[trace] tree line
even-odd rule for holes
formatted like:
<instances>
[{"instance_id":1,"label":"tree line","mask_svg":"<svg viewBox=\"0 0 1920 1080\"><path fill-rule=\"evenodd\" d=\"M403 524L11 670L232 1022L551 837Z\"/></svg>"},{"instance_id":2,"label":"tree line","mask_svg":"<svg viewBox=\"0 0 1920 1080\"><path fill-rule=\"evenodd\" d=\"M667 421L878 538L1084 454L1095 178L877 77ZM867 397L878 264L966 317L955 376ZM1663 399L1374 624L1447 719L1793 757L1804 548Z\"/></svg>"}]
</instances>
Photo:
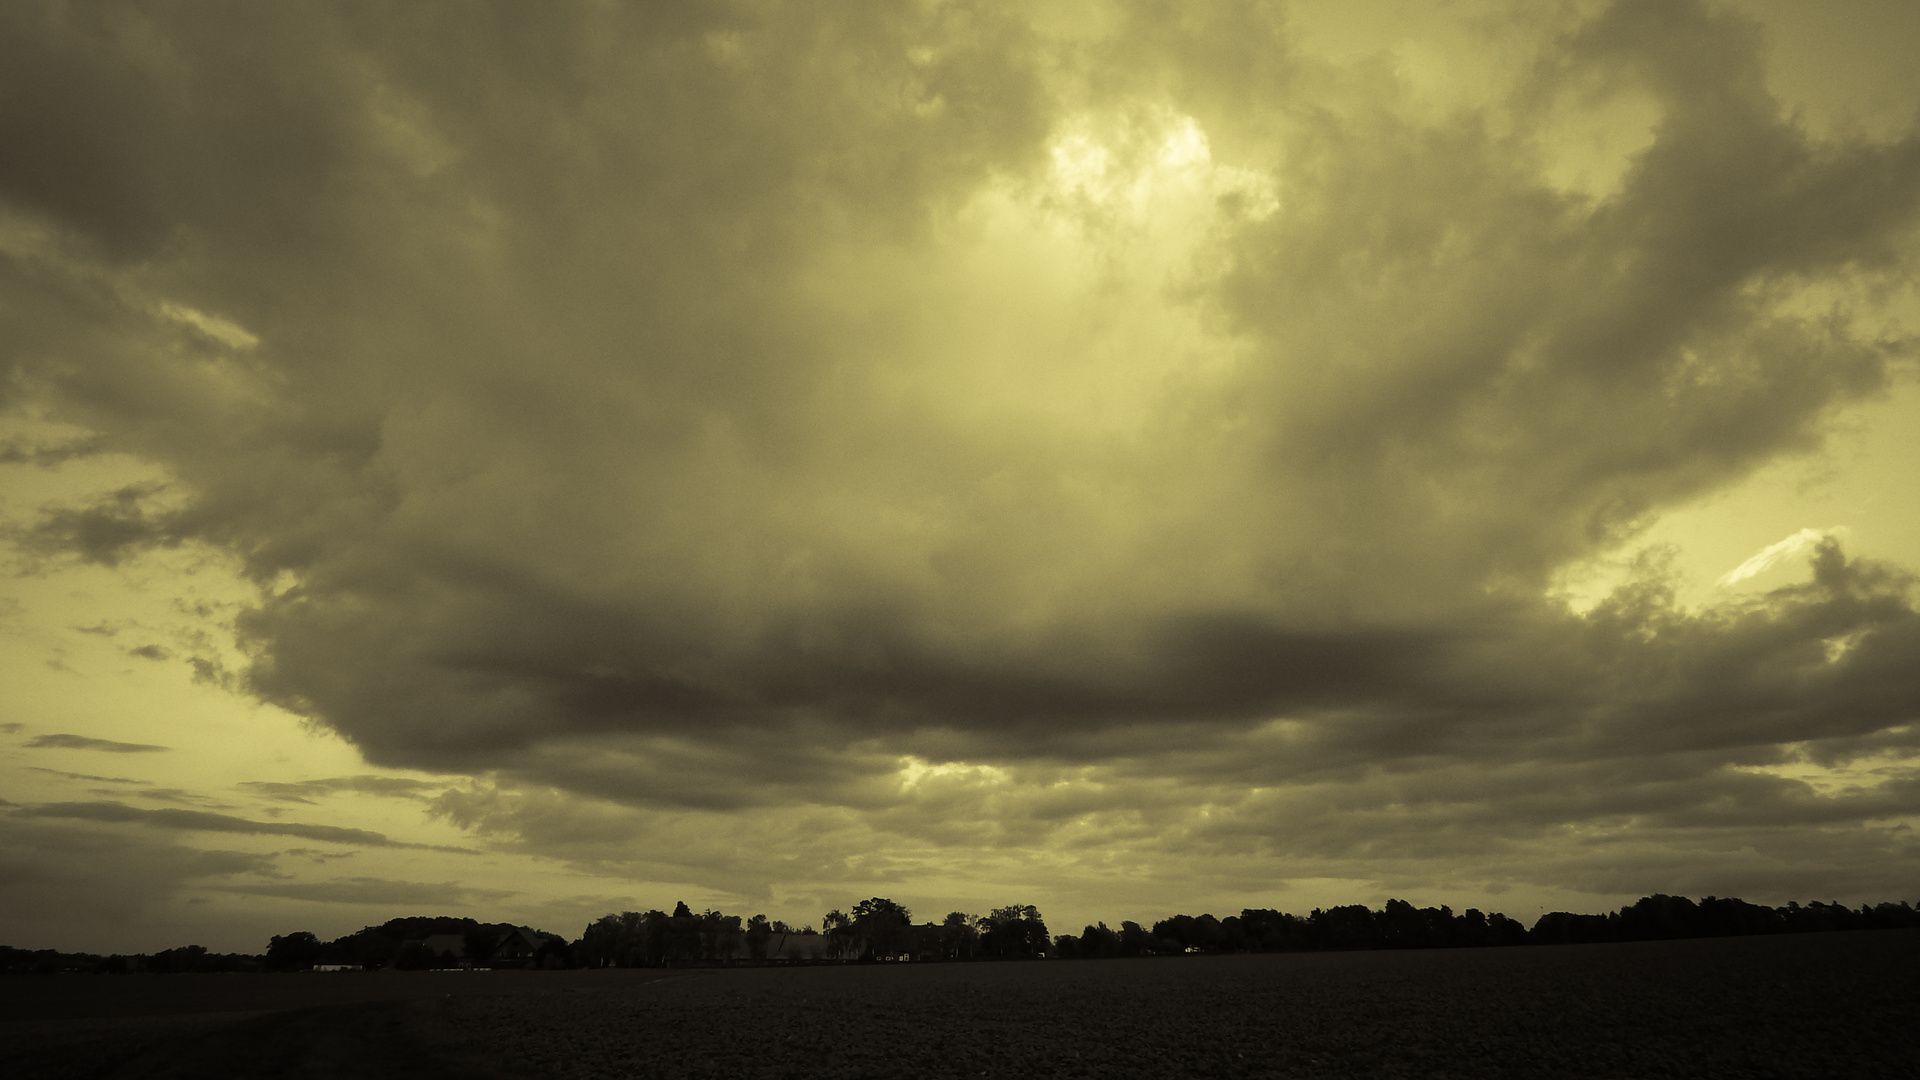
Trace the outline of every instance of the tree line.
<instances>
[{"instance_id":1,"label":"tree line","mask_svg":"<svg viewBox=\"0 0 1920 1080\"><path fill-rule=\"evenodd\" d=\"M0 972L10 974L73 972L105 974L295 971L324 966L408 970L460 966L541 968L634 967L766 962L949 961L1110 958L1204 953L1416 949L1584 944L1708 937L1920 928L1920 911L1905 901L1850 908L1837 902L1773 907L1711 896L1701 901L1658 893L1607 914L1546 913L1530 929L1500 913L1426 907L1391 898L1380 911L1354 904L1296 915L1269 909L1246 909L1231 917L1173 915L1150 926L1124 920L1116 931L1101 921L1077 934L1050 935L1041 913L1032 905L1008 905L979 916L953 911L940 922L914 923L911 910L889 899L874 897L824 915L819 928L707 910L696 914L681 901L670 914L659 911L608 913L587 926L578 939L507 924L444 916L397 918L327 942L306 931L272 937L264 954L213 953L197 945L132 956L0 948Z\"/></svg>"},{"instance_id":2,"label":"tree line","mask_svg":"<svg viewBox=\"0 0 1920 1080\"><path fill-rule=\"evenodd\" d=\"M439 916L397 918L327 942L308 931L273 937L261 960L266 971L302 970L322 965L375 969L422 970L460 966L573 967L569 942L562 936L503 923L481 923L469 918ZM524 928L531 939L514 940Z\"/></svg>"},{"instance_id":3,"label":"tree line","mask_svg":"<svg viewBox=\"0 0 1920 1080\"><path fill-rule=\"evenodd\" d=\"M911 910L891 899L874 897L860 902L847 911L829 910L817 930L810 925L796 928L758 914L745 919L711 910L696 915L681 902L671 915L659 911L610 913L590 924L574 948L574 959L584 966L635 967L736 961L967 960L997 958L1035 958L1049 954L1048 930L1038 910L1030 905L1010 905L981 916L952 911L941 923L914 924Z\"/></svg>"}]
</instances>

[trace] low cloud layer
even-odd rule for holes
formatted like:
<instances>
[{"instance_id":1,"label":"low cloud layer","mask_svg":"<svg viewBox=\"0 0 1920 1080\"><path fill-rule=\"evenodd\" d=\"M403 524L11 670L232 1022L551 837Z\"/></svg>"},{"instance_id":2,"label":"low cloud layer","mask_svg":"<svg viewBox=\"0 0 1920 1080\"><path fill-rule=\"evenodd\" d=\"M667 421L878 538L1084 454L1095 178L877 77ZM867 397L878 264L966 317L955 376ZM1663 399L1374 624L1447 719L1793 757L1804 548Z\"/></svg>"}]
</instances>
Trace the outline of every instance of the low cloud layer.
<instances>
[{"instance_id":1,"label":"low cloud layer","mask_svg":"<svg viewBox=\"0 0 1920 1080\"><path fill-rule=\"evenodd\" d=\"M264 855L198 848L53 821L37 821L10 815L0 819L0 910L5 910L12 934L30 933L40 940L86 942L94 949L155 947L142 941L172 921L170 910L177 893L213 882L272 871L272 859ZM174 936L163 928L160 940Z\"/></svg>"},{"instance_id":2,"label":"low cloud layer","mask_svg":"<svg viewBox=\"0 0 1920 1080\"><path fill-rule=\"evenodd\" d=\"M331 904L372 905L409 910L460 910L512 896L512 891L478 889L451 882L426 883L362 877L324 881L221 886L220 891L245 895L272 897Z\"/></svg>"},{"instance_id":3,"label":"low cloud layer","mask_svg":"<svg viewBox=\"0 0 1920 1080\"><path fill-rule=\"evenodd\" d=\"M250 793L272 801L314 804L326 796L347 793L418 799L439 790L439 785L405 778L364 775L360 776L326 778L294 782L243 781L239 787Z\"/></svg>"},{"instance_id":4,"label":"low cloud layer","mask_svg":"<svg viewBox=\"0 0 1920 1080\"><path fill-rule=\"evenodd\" d=\"M148 744L137 744L64 733L55 733L33 737L23 745L32 749L67 749L101 751L120 754L162 752L168 751L170 747Z\"/></svg>"},{"instance_id":5,"label":"low cloud layer","mask_svg":"<svg viewBox=\"0 0 1920 1080\"><path fill-rule=\"evenodd\" d=\"M213 812L172 808L142 809L111 801L40 804L17 812L22 816L42 818L72 819L113 823L134 823L179 831L291 836L311 840L345 845L450 850L396 841L376 832L350 828L282 822L259 822Z\"/></svg>"},{"instance_id":6,"label":"low cloud layer","mask_svg":"<svg viewBox=\"0 0 1920 1080\"><path fill-rule=\"evenodd\" d=\"M1655 557L1585 610L1554 591L1565 568L1617 550L1665 513L1820 444L1836 413L1911 377L1920 136L1815 135L1769 92L1760 26L1707 3L1622 1L1582 14L1489 3L1480 25L1500 66L1456 71L1444 95L1387 55L1337 64L1300 47L1299 18L1263 5L851 5L824 11L771 4L170 10L23 4L1 12L0 302L15 314L0 404L44 433L0 443L0 461L53 469L117 454L162 467L168 479L77 491L13 533L27 558L120 567L183 546L228 553L260 591L238 623L249 693L342 734L376 764L475 778L445 787L370 777L252 785L268 801L411 797L487 840L626 875L765 897L935 877L956 865L1066 897L1147 865L1234 896L1297 877L1369 881L1386 888L1743 891L1763 900L1824 884L1896 892L1915 864L1920 632L1909 571L1849 555L1837 533L1808 530L1754 557L1804 562L1806 581L1693 609ZM39 805L36 816L397 845L380 834L102 802ZM271 886L279 897L474 896L473 886L349 880ZM163 748L52 734L27 745L126 752ZM1838 791L1793 776L1803 765L1855 778Z\"/></svg>"}]
</instances>

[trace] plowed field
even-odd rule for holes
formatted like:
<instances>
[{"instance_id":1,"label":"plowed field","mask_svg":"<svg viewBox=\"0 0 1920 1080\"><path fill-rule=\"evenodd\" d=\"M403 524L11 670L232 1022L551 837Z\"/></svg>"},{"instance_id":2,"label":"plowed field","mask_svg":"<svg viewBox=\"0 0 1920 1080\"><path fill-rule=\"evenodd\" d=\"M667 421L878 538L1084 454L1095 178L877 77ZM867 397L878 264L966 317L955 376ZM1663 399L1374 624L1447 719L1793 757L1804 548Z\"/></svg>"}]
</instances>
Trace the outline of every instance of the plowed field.
<instances>
[{"instance_id":1,"label":"plowed field","mask_svg":"<svg viewBox=\"0 0 1920 1080\"><path fill-rule=\"evenodd\" d=\"M66 1059L67 1075L159 1076L950 1077L1702 1077L1913 1078L1920 1069L1920 931L1889 931L1598 946L1050 962L533 974L451 996L410 995L412 1002L322 1006L136 1039L109 1060ZM395 980L391 975L248 978ZM61 1069L61 1058L33 1055L37 1068Z\"/></svg>"}]
</instances>

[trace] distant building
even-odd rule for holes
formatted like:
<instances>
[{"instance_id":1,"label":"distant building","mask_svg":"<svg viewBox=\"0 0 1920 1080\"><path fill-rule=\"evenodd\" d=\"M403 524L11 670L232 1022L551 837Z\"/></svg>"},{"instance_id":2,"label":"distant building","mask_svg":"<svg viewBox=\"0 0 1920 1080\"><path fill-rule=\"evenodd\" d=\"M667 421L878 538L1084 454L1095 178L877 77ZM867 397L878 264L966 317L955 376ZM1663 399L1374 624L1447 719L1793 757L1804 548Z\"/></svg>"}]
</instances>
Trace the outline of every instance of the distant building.
<instances>
[{"instance_id":1,"label":"distant building","mask_svg":"<svg viewBox=\"0 0 1920 1080\"><path fill-rule=\"evenodd\" d=\"M565 962L566 941L552 935L545 935L526 927L516 927L509 930L492 949L488 959L489 966L498 967L532 968L559 966Z\"/></svg>"},{"instance_id":2,"label":"distant building","mask_svg":"<svg viewBox=\"0 0 1920 1080\"><path fill-rule=\"evenodd\" d=\"M765 960L774 963L815 962L841 958L835 947L837 943L829 935L815 934L783 934L776 933L767 935Z\"/></svg>"}]
</instances>

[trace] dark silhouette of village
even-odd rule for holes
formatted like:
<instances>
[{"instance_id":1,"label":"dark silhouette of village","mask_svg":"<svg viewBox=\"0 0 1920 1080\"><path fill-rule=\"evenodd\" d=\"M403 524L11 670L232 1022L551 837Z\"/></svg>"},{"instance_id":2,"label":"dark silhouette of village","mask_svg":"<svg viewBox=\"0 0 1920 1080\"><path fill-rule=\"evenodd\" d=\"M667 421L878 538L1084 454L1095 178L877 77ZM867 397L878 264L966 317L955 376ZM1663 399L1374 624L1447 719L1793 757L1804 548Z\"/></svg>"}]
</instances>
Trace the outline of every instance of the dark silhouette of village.
<instances>
[{"instance_id":1,"label":"dark silhouette of village","mask_svg":"<svg viewBox=\"0 0 1920 1080\"><path fill-rule=\"evenodd\" d=\"M1390 901L1379 911L1358 904L1317 910L1304 917L1266 909L1248 909L1229 917L1175 915L1146 927L1131 921L1087 926L1079 935L1052 935L1036 907L1016 905L995 909L983 917L953 911L940 922L914 923L910 909L878 897L826 914L819 929L710 910L695 913L682 901L672 911L609 913L594 922L575 940L529 927L444 916L397 918L328 942L307 931L274 936L263 954L213 953L196 944L133 957L0 947L0 971L9 974L89 974L610 968L1088 959L1228 953L1510 947L1912 928L1920 927L1920 913L1907 901L1849 908L1837 903L1788 904L1777 908L1711 896L1701 901L1658 893L1607 915L1549 912L1529 928L1507 916Z\"/></svg>"}]
</instances>

